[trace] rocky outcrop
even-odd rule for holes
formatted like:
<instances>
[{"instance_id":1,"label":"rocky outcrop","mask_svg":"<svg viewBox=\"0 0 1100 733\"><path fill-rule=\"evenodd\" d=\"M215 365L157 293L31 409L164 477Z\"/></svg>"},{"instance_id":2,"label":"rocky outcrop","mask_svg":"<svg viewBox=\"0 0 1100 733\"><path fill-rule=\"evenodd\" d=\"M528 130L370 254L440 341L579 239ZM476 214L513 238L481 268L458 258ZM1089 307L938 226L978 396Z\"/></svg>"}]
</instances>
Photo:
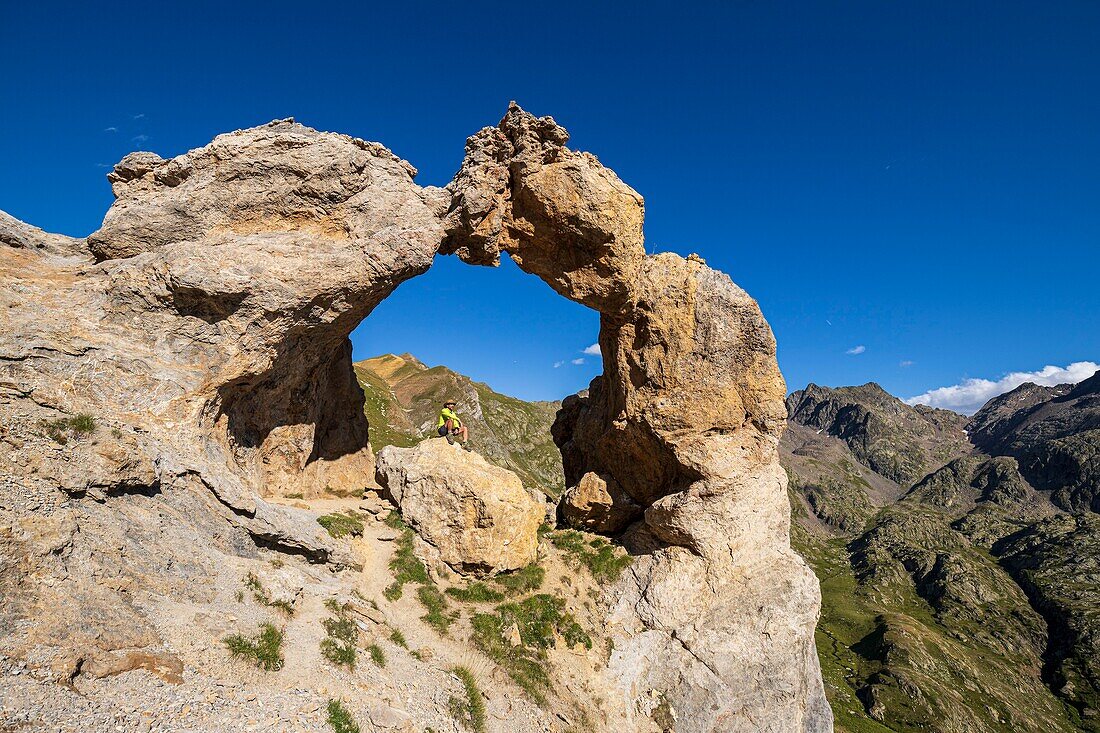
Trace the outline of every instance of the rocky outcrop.
<instances>
[{"instance_id":1,"label":"rocky outcrop","mask_svg":"<svg viewBox=\"0 0 1100 733\"><path fill-rule=\"evenodd\" d=\"M87 413L99 419L99 430L134 435L133 466L104 467L105 480L73 485L79 523L90 511L151 495L192 507L177 519L219 538L223 552L246 553L265 543L320 560L334 556L256 497L357 491L374 469L361 391L352 368L348 335L399 283L426 270L438 250L478 264L495 264L502 251L564 296L599 311L605 371L585 397L568 400L553 430L570 487L592 472L619 486L622 504L643 517L627 534L641 554L606 597L616 600L608 621L616 636L608 673L634 728L644 730L675 721L676 731L819 731L831 728L812 639L819 599L816 578L789 546L789 507L777 447L786 416L773 336L754 299L698 258L644 253L642 198L590 155L565 148L567 133L550 118L535 118L513 105L500 124L470 137L463 166L446 190L417 187L414 168L376 143L312 130L288 120L220 136L209 145L168 161L148 152L128 155L109 175L116 198L100 229L82 243L3 221L4 255L0 260L0 378L4 424L16 413L54 422ZM39 468L83 448L76 444L29 458L22 443L0 443L0 464L19 484L58 485ZM102 556L95 533L80 532L81 553ZM60 574L52 593L62 593L67 583Z\"/></svg>"},{"instance_id":2,"label":"rocky outcrop","mask_svg":"<svg viewBox=\"0 0 1100 733\"><path fill-rule=\"evenodd\" d=\"M519 478L512 472L489 463L479 455L440 439L428 439L411 448L385 447L377 456L378 480L401 511L402 516L417 532L421 538L435 548L443 561L458 571L494 573L522 568L535 561L538 542L538 530L546 513L544 502L525 490Z\"/></svg>"}]
</instances>

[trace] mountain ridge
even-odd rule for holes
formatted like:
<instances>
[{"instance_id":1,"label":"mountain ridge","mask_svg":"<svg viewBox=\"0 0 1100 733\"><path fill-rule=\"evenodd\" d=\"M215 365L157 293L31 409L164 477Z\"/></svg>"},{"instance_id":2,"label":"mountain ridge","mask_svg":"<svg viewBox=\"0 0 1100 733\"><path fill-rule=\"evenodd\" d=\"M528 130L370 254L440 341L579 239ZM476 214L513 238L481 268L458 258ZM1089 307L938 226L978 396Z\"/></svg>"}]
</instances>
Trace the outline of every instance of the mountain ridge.
<instances>
[{"instance_id":1,"label":"mountain ridge","mask_svg":"<svg viewBox=\"0 0 1100 733\"><path fill-rule=\"evenodd\" d=\"M906 405L874 384L834 389L811 385L788 396L790 418L781 459L789 475L793 514L792 544L812 564L822 581L823 605L817 636L823 671L839 731L1099 730L1100 650L1100 576L1089 572L1100 553L1100 523L1092 499L1096 412L1100 373L1079 384L1044 388L1030 383L992 399L970 418L947 411Z\"/></svg>"}]
</instances>

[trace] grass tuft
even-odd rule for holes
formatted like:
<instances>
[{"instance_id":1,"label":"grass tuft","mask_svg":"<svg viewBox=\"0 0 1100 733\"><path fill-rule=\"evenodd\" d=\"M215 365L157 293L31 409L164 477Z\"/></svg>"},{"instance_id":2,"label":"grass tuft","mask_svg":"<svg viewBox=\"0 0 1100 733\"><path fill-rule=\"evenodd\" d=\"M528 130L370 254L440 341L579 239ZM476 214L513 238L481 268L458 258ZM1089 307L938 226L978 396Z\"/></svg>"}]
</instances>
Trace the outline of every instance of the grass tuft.
<instances>
[{"instance_id":1,"label":"grass tuft","mask_svg":"<svg viewBox=\"0 0 1100 733\"><path fill-rule=\"evenodd\" d=\"M282 668L284 664L284 660L281 654L281 648L283 640L283 632L270 623L262 623L258 635L250 638L237 634L225 638L223 642L234 657L247 659L260 668L267 671L276 671Z\"/></svg>"},{"instance_id":2,"label":"grass tuft","mask_svg":"<svg viewBox=\"0 0 1100 733\"><path fill-rule=\"evenodd\" d=\"M396 645L406 649L408 649L408 644L402 632L396 629L391 629L390 641Z\"/></svg>"},{"instance_id":3,"label":"grass tuft","mask_svg":"<svg viewBox=\"0 0 1100 733\"><path fill-rule=\"evenodd\" d=\"M448 613L448 605L444 595L433 584L426 584L420 586L417 590L418 599L427 612L421 619L432 626L443 635L447 634L449 628L457 618L457 614Z\"/></svg>"},{"instance_id":4,"label":"grass tuft","mask_svg":"<svg viewBox=\"0 0 1100 733\"><path fill-rule=\"evenodd\" d=\"M483 582L474 582L464 588L452 587L446 589L446 594L453 597L462 602L475 603L498 602L504 600L505 595L499 591L495 590L491 588Z\"/></svg>"},{"instance_id":5,"label":"grass tuft","mask_svg":"<svg viewBox=\"0 0 1100 733\"><path fill-rule=\"evenodd\" d=\"M45 435L61 445L67 444L70 438L76 438L91 434L96 430L96 419L91 415L82 413L71 417L56 419L51 421L43 420L40 424Z\"/></svg>"},{"instance_id":6,"label":"grass tuft","mask_svg":"<svg viewBox=\"0 0 1100 733\"><path fill-rule=\"evenodd\" d=\"M399 530L403 531L409 529L408 525L404 522L399 513L395 510L391 510L383 521L385 525L393 529Z\"/></svg>"},{"instance_id":7,"label":"grass tuft","mask_svg":"<svg viewBox=\"0 0 1100 733\"><path fill-rule=\"evenodd\" d=\"M518 595L523 593L535 591L541 588L545 578L545 570L537 564L532 564L518 570L508 573L495 576L492 581L504 587L508 595Z\"/></svg>"},{"instance_id":8,"label":"grass tuft","mask_svg":"<svg viewBox=\"0 0 1100 733\"><path fill-rule=\"evenodd\" d=\"M317 522L333 537L338 539L348 536L361 536L365 528L360 518L351 512L346 514L332 513L318 517Z\"/></svg>"},{"instance_id":9,"label":"grass tuft","mask_svg":"<svg viewBox=\"0 0 1100 733\"><path fill-rule=\"evenodd\" d=\"M320 642L320 649L323 656L331 662L339 666L344 666L351 670L355 669L357 658L356 644L358 637L358 630L354 621L348 617L346 607L342 606L333 599L327 599L324 604L335 615L321 621L327 636Z\"/></svg>"},{"instance_id":10,"label":"grass tuft","mask_svg":"<svg viewBox=\"0 0 1100 733\"><path fill-rule=\"evenodd\" d=\"M372 660L378 667L386 667L386 659L383 650L376 644L372 644L367 647L367 650Z\"/></svg>"},{"instance_id":11,"label":"grass tuft","mask_svg":"<svg viewBox=\"0 0 1100 733\"><path fill-rule=\"evenodd\" d=\"M393 557L390 561L389 566L394 575L394 582L384 590L384 596L389 600L393 601L399 599L402 595L404 585L408 583L426 584L430 582L426 567L416 556L413 549L413 531L406 528L396 542L396 549Z\"/></svg>"},{"instance_id":12,"label":"grass tuft","mask_svg":"<svg viewBox=\"0 0 1100 733\"><path fill-rule=\"evenodd\" d=\"M329 699L327 707L328 717L327 721L329 725L335 733L360 733L360 728L350 713L340 700L336 699Z\"/></svg>"},{"instance_id":13,"label":"grass tuft","mask_svg":"<svg viewBox=\"0 0 1100 733\"><path fill-rule=\"evenodd\" d=\"M292 604L288 601L283 599L273 600L267 593L260 580L254 573L250 571L245 578L245 585L251 592L256 601L265 606L278 609L289 617L294 615L294 609Z\"/></svg>"},{"instance_id":14,"label":"grass tuft","mask_svg":"<svg viewBox=\"0 0 1100 733\"><path fill-rule=\"evenodd\" d=\"M474 643L484 653L503 668L509 676L539 704L544 706L550 681L546 666L546 650L555 645L555 638L558 634L569 644L582 644L587 648L592 648L592 640L569 613L564 611L565 600L546 594L539 594L518 602L502 604L491 614L483 613L475 614L471 621ZM514 625L519 632L520 643L514 646L505 638Z\"/></svg>"},{"instance_id":15,"label":"grass tuft","mask_svg":"<svg viewBox=\"0 0 1100 733\"><path fill-rule=\"evenodd\" d=\"M628 554L618 554L615 547L602 537L596 537L587 541L584 534L575 530L566 530L549 535L550 539L554 546L569 553L581 564L588 568L595 579L609 582L615 580L627 566L631 565L632 559Z\"/></svg>"},{"instance_id":16,"label":"grass tuft","mask_svg":"<svg viewBox=\"0 0 1100 733\"><path fill-rule=\"evenodd\" d=\"M448 706L455 720L476 733L486 733L486 710L483 698L473 673L465 666L457 666L452 671L464 686L465 699L451 696Z\"/></svg>"}]
</instances>

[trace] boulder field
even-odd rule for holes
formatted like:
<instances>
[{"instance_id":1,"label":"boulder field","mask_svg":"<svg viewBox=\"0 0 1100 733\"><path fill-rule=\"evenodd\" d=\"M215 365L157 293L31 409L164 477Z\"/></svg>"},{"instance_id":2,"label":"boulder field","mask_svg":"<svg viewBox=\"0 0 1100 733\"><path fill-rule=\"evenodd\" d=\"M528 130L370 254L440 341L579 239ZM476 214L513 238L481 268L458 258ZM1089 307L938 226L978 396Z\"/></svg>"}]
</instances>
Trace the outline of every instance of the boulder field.
<instances>
[{"instance_id":1,"label":"boulder field","mask_svg":"<svg viewBox=\"0 0 1100 733\"><path fill-rule=\"evenodd\" d=\"M425 272L438 252L473 264L496 265L503 252L563 296L599 312L604 371L585 394L566 399L551 432L562 454L566 486L583 495L595 522L635 555L629 569L602 589L612 646L599 675L617 731L826 731L832 728L813 641L820 600L817 579L789 544L790 508L777 446L786 423L785 392L771 331L753 298L698 257L645 253L642 198L592 155L567 148L567 132L549 117L536 118L513 104L499 124L469 137L461 169L445 188L418 186L414 168L381 145L283 120L218 136L210 144L167 161L152 153L131 153L108 174L116 197L99 230L83 240L48 234L3 215L0 223L0 652L70 679L94 667L117 667L136 650L163 648L163 629L150 617L155 603L203 601L224 557L250 557L260 548L347 568L355 559L282 499L360 492L376 470L348 335L401 282ZM486 557L476 565L492 568L519 563ZM427 536L430 517L413 518ZM94 437L84 435L89 415L95 420Z\"/></svg>"}]
</instances>

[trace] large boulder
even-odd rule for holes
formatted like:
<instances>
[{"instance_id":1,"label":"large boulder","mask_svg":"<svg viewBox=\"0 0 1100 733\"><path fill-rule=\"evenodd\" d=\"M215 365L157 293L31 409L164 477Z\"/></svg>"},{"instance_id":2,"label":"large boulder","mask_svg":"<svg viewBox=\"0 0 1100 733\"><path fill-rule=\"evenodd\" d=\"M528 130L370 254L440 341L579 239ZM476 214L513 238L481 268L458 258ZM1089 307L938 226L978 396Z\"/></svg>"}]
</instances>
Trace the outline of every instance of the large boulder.
<instances>
[{"instance_id":1,"label":"large boulder","mask_svg":"<svg viewBox=\"0 0 1100 733\"><path fill-rule=\"evenodd\" d=\"M578 482L565 491L558 506L558 513L563 522L572 527L598 532L617 532L625 528L640 512L638 507L629 502L613 478L600 476L592 471L584 474Z\"/></svg>"},{"instance_id":2,"label":"large boulder","mask_svg":"<svg viewBox=\"0 0 1100 733\"><path fill-rule=\"evenodd\" d=\"M403 517L425 540L439 551L442 560L454 569L464 572L497 572L522 568L535 560L538 542L537 531L545 515L544 504L527 491L515 473L488 463L482 456L440 439L428 439L411 448L385 447L377 455L377 478L400 508Z\"/></svg>"}]
</instances>

